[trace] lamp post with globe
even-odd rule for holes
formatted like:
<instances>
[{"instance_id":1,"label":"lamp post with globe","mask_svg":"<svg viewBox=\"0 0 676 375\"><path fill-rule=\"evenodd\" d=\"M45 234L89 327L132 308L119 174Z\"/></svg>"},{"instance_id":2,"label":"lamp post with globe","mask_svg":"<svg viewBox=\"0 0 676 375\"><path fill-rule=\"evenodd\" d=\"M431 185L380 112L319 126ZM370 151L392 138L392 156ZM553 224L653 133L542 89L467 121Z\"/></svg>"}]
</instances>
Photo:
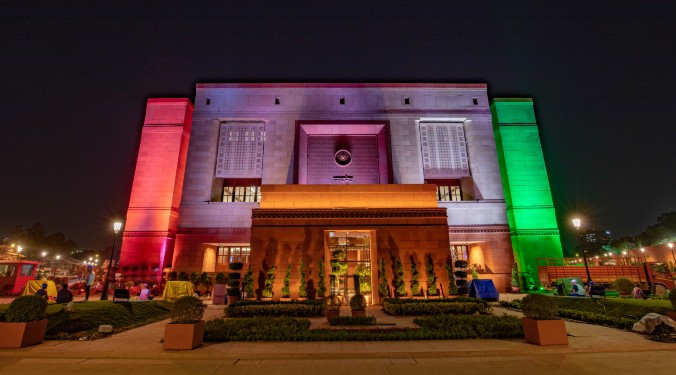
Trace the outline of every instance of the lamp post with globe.
<instances>
[{"instance_id":1,"label":"lamp post with globe","mask_svg":"<svg viewBox=\"0 0 676 375\"><path fill-rule=\"evenodd\" d=\"M113 225L114 232L115 232L113 244L109 261L106 274L105 280L104 282L100 300L108 300L109 283L109 279L113 261L117 236L122 226L122 222L115 222Z\"/></svg>"},{"instance_id":2,"label":"lamp post with globe","mask_svg":"<svg viewBox=\"0 0 676 375\"><path fill-rule=\"evenodd\" d=\"M573 224L576 229L580 246L580 248L583 254L584 263L587 277L588 281L588 283L592 281L589 270L586 255L586 251L583 247L582 240L580 232L581 223L581 219L575 217L572 221Z\"/></svg>"}]
</instances>

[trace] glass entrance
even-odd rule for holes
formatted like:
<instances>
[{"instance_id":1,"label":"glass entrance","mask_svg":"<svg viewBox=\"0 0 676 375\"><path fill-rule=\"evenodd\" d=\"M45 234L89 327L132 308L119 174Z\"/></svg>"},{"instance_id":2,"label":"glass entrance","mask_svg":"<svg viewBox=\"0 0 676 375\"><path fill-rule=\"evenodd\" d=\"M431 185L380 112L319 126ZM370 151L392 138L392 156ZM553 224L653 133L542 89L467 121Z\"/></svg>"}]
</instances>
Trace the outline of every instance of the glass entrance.
<instances>
[{"instance_id":1,"label":"glass entrance","mask_svg":"<svg viewBox=\"0 0 676 375\"><path fill-rule=\"evenodd\" d=\"M331 293L342 297L343 303L349 303L350 298L355 295L357 286L361 294L365 296L368 304L372 304L372 279L371 256L371 233L368 231L329 231L328 234L327 248L328 252L326 259L329 259L330 271L329 284ZM354 279L354 275L359 275L359 286L355 285Z\"/></svg>"}]
</instances>

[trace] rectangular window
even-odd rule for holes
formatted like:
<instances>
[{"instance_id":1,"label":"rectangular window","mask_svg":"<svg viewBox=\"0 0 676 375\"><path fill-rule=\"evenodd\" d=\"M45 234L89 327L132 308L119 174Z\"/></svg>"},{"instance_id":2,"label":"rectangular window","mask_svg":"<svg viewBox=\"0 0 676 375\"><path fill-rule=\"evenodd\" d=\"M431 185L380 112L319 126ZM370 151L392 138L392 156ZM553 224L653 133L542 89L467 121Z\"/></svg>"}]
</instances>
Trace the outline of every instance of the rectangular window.
<instances>
[{"instance_id":1,"label":"rectangular window","mask_svg":"<svg viewBox=\"0 0 676 375\"><path fill-rule=\"evenodd\" d=\"M260 179L225 179L223 183L223 195L222 202L260 202L261 198L260 189Z\"/></svg>"},{"instance_id":2,"label":"rectangular window","mask_svg":"<svg viewBox=\"0 0 676 375\"><path fill-rule=\"evenodd\" d=\"M468 261L468 249L467 245L450 245L451 258L454 260L463 260Z\"/></svg>"},{"instance_id":3,"label":"rectangular window","mask_svg":"<svg viewBox=\"0 0 676 375\"><path fill-rule=\"evenodd\" d=\"M241 262L245 264L248 264L250 252L250 246L218 246L217 265L218 269L227 269L227 266L231 263L237 262Z\"/></svg>"},{"instance_id":4,"label":"rectangular window","mask_svg":"<svg viewBox=\"0 0 676 375\"><path fill-rule=\"evenodd\" d=\"M20 276L30 276L33 274L34 266L35 265L29 264L23 264L21 268Z\"/></svg>"},{"instance_id":5,"label":"rectangular window","mask_svg":"<svg viewBox=\"0 0 676 375\"><path fill-rule=\"evenodd\" d=\"M462 197L460 185L460 181L458 180L441 179L437 180L429 179L424 181L427 184L435 184L437 187L437 197L439 202L462 201Z\"/></svg>"}]
</instances>

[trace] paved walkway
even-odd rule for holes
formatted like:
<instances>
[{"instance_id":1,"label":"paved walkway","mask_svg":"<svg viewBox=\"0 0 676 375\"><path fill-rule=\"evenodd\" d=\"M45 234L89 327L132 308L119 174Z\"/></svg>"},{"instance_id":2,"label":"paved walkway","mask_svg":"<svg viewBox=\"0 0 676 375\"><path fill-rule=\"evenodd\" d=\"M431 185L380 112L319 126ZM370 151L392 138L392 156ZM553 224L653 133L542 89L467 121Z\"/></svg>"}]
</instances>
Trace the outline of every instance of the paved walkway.
<instances>
[{"instance_id":1,"label":"paved walkway","mask_svg":"<svg viewBox=\"0 0 676 375\"><path fill-rule=\"evenodd\" d=\"M570 342L568 346L541 347L529 344L521 339L499 340L460 340L373 342L258 342L206 343L194 351L163 351L161 341L166 320L94 341L48 341L40 345L19 349L0 349L0 374L46 374L91 371L98 373L142 374L153 373L180 374L237 374L270 373L302 375L320 372L324 375L352 373L387 374L405 374L410 375L411 371L425 371L426 375L456 373L469 374L495 372L498 368L500 374L544 373L548 374L596 374L600 373L673 374L676 370L673 360L676 356L676 345L649 341L644 336L616 329L573 322L566 322ZM389 321L398 325L411 324L411 318L389 317L373 306L368 313L376 315L379 321ZM223 316L223 306L209 306L204 314L206 319ZM517 312L495 307L495 314L521 315ZM312 318L312 325L318 327L325 325L325 318Z\"/></svg>"}]
</instances>

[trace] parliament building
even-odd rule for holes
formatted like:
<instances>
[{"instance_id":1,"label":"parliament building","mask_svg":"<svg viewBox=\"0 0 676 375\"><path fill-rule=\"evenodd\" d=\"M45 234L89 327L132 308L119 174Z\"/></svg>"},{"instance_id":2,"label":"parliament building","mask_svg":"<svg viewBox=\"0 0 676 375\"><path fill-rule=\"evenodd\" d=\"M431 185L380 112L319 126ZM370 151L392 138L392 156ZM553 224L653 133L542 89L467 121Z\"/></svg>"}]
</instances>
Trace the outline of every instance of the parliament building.
<instances>
[{"instance_id":1,"label":"parliament building","mask_svg":"<svg viewBox=\"0 0 676 375\"><path fill-rule=\"evenodd\" d=\"M384 277L390 284L403 273L408 297L419 293L409 287L414 268L424 295L431 279L446 295L455 261L464 260L484 279L492 279L500 292L509 289L512 267L516 262L520 273L536 269L536 258L562 256L560 238L531 98L488 98L486 84L314 83L197 84L195 99L148 98L120 255L121 267L141 266L187 272L228 272L229 262L244 262L246 270L252 269L258 298L271 269L275 269L274 297L280 296L285 272L290 265L291 297L298 297L301 279L312 295L323 278L328 285L336 250L344 251L343 289L352 291L351 274L361 274L371 303L379 302L378 283Z\"/></svg>"}]
</instances>

